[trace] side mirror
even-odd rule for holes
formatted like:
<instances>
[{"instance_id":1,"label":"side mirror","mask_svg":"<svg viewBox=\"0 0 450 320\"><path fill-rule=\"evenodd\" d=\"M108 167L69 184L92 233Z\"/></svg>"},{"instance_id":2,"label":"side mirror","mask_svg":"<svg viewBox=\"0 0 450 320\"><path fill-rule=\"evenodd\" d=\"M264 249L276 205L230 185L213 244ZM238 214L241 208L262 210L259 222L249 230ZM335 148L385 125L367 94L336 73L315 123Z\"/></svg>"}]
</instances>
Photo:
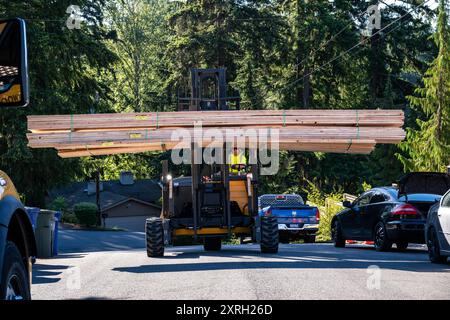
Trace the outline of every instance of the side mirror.
<instances>
[{"instance_id":1,"label":"side mirror","mask_svg":"<svg viewBox=\"0 0 450 320\"><path fill-rule=\"evenodd\" d=\"M352 203L350 201L346 200L347 201L343 201L343 206L346 208L352 208Z\"/></svg>"},{"instance_id":2,"label":"side mirror","mask_svg":"<svg viewBox=\"0 0 450 320\"><path fill-rule=\"evenodd\" d=\"M5 107L23 107L29 104L28 64L27 59L26 28L24 20L20 19L11 19L9 20L0 20L0 108Z\"/></svg>"}]
</instances>

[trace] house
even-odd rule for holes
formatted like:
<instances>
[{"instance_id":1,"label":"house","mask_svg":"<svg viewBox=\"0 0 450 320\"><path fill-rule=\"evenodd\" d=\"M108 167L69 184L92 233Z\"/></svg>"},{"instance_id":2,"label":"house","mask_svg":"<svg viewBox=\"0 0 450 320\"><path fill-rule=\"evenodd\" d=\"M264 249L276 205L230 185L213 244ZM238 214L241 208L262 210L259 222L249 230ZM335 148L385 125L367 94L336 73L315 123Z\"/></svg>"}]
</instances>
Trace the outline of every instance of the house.
<instances>
[{"instance_id":1,"label":"house","mask_svg":"<svg viewBox=\"0 0 450 320\"><path fill-rule=\"evenodd\" d=\"M161 186L157 180L145 179L135 180L131 172L121 172L119 180L105 181L100 182L100 197L99 197L102 214L105 214L107 218L105 219L106 227L116 227L126 229L132 231L139 231L144 232L145 224L145 220L150 217L159 217L161 213L161 208L158 204L162 195L161 190ZM49 203L58 197L64 197L70 209L79 202L87 202L96 203L96 186L95 182L90 181L88 182L77 182L58 189L51 190L48 194L47 203Z\"/></svg>"}]
</instances>

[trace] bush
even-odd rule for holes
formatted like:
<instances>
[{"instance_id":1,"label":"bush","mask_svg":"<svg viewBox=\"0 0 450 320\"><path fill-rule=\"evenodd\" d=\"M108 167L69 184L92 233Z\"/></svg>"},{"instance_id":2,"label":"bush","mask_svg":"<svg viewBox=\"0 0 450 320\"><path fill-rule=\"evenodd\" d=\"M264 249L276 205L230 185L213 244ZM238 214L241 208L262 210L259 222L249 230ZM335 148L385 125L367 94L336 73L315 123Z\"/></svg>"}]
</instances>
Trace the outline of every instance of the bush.
<instances>
[{"instance_id":1,"label":"bush","mask_svg":"<svg viewBox=\"0 0 450 320\"><path fill-rule=\"evenodd\" d=\"M343 209L341 202L342 200L342 193L344 193L340 191L335 193L328 194L324 194L313 182L307 181L308 185L304 190L308 195L308 204L314 206L318 207L320 212L321 216L317 238L320 241L327 241L331 240L331 222L333 218L337 213Z\"/></svg>"},{"instance_id":2,"label":"bush","mask_svg":"<svg viewBox=\"0 0 450 320\"><path fill-rule=\"evenodd\" d=\"M79 203L74 206L74 213L77 219L80 224L88 227L97 226L98 224L98 210L96 204L92 203L84 202L83 203Z\"/></svg>"},{"instance_id":3,"label":"bush","mask_svg":"<svg viewBox=\"0 0 450 320\"><path fill-rule=\"evenodd\" d=\"M60 196L55 199L48 205L48 209L55 211L64 212L66 211L68 207L67 202L65 198Z\"/></svg>"},{"instance_id":4,"label":"bush","mask_svg":"<svg viewBox=\"0 0 450 320\"><path fill-rule=\"evenodd\" d=\"M76 216L68 210L68 205L66 199L63 197L58 197L52 201L48 206L49 210L57 211L61 212L61 222L64 223L70 223L77 224L78 220Z\"/></svg>"},{"instance_id":5,"label":"bush","mask_svg":"<svg viewBox=\"0 0 450 320\"><path fill-rule=\"evenodd\" d=\"M321 212L321 218L319 226L318 239L320 241L331 241L331 222L334 216L343 209L341 202L343 197L335 194L331 194L326 198L324 207L318 208Z\"/></svg>"},{"instance_id":6,"label":"bush","mask_svg":"<svg viewBox=\"0 0 450 320\"><path fill-rule=\"evenodd\" d=\"M63 212L61 216L61 222L63 223L74 224L78 224L79 222L75 214L73 213L67 212Z\"/></svg>"}]
</instances>

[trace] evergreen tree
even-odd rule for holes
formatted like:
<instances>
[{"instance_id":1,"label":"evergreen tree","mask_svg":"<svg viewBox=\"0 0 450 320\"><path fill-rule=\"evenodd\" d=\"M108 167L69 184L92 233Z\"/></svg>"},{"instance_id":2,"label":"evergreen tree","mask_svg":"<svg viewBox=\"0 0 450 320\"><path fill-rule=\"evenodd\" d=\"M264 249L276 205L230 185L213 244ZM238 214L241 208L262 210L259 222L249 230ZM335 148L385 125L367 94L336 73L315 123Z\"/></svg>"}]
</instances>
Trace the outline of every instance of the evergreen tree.
<instances>
[{"instance_id":1,"label":"evergreen tree","mask_svg":"<svg viewBox=\"0 0 450 320\"><path fill-rule=\"evenodd\" d=\"M447 0L440 0L437 28L434 39L439 49L439 53L425 74L423 80L424 86L415 90L416 95L407 97L412 106L422 111L425 115L425 119L417 119L417 129L409 128L407 135L407 141L401 145L402 149L407 152L407 156L399 155L399 157L408 171L443 171L450 160L450 42L450 29L448 17L448 7Z\"/></svg>"}]
</instances>

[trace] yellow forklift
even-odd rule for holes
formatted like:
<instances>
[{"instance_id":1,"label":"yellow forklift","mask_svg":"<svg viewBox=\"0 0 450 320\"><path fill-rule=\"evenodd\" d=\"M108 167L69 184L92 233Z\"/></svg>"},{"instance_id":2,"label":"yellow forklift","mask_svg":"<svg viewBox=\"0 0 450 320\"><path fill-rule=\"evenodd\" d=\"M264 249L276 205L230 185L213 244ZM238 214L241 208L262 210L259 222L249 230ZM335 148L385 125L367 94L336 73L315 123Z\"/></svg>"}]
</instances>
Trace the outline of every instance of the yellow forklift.
<instances>
[{"instance_id":1,"label":"yellow forklift","mask_svg":"<svg viewBox=\"0 0 450 320\"><path fill-rule=\"evenodd\" d=\"M11 179L4 172L0 170L0 300L27 300L31 298L30 289L32 265L36 255L36 244L32 224L29 218ZM12 19L8 20L0 20L0 113L7 108L24 107L29 103L27 62L26 30L25 22L20 19Z\"/></svg>"},{"instance_id":2,"label":"yellow forklift","mask_svg":"<svg viewBox=\"0 0 450 320\"><path fill-rule=\"evenodd\" d=\"M163 161L162 180L162 213L160 218L151 218L146 220L146 238L147 256L152 257L163 257L165 246L184 242L180 239L186 238L203 243L205 251L220 251L222 240L229 239L233 236L260 244L261 253L277 253L279 240L278 225L275 216L258 216L258 165L232 164L231 169L235 174L231 173L225 144L221 150L221 156L222 160L220 164L201 164L195 163L195 151L202 147L192 143L190 148L191 162L190 166L191 176L177 178L173 178L169 170L169 161ZM226 69L191 69L191 97L179 97L179 111L201 111L230 110L233 104L235 110L239 109L240 99L238 93L231 97L227 95L226 76Z\"/></svg>"}]
</instances>

